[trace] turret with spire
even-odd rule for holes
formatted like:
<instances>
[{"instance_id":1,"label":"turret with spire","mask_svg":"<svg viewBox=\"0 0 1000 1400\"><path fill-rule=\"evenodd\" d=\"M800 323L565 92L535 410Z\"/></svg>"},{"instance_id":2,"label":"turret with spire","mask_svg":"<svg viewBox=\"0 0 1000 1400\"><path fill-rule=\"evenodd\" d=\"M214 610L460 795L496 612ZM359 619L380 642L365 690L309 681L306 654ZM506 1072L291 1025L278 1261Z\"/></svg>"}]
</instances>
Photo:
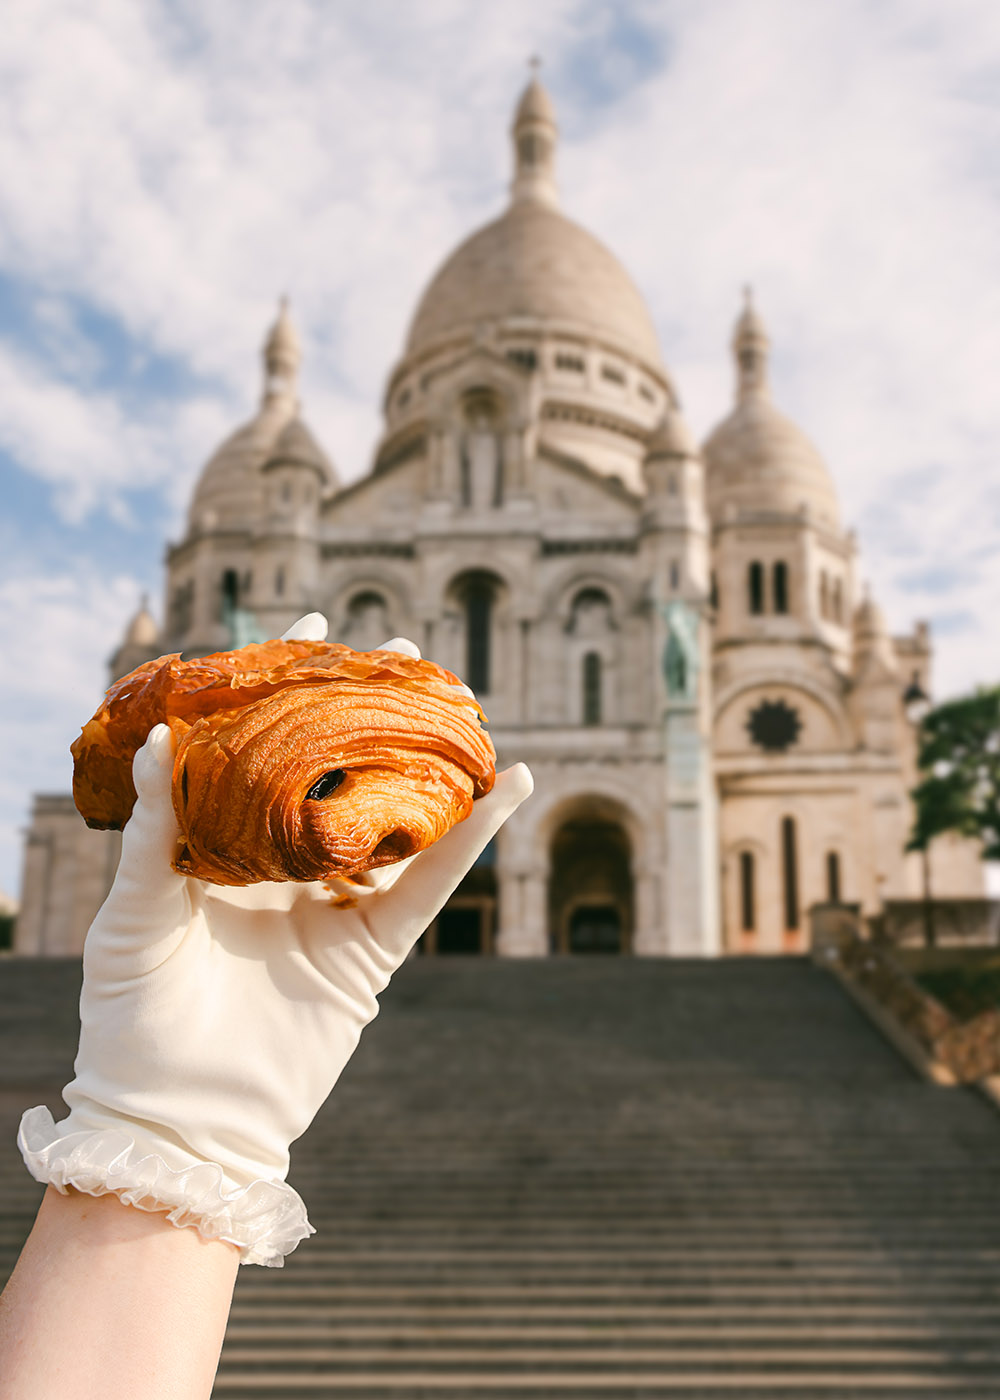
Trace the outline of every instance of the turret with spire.
<instances>
[{"instance_id":1,"label":"turret with spire","mask_svg":"<svg viewBox=\"0 0 1000 1400\"><path fill-rule=\"evenodd\" d=\"M768 366L770 342L765 326L753 302L752 288L747 284L744 288L744 307L735 324L732 343L737 369L737 400L742 401L755 396L769 395Z\"/></svg>"},{"instance_id":2,"label":"turret with spire","mask_svg":"<svg viewBox=\"0 0 1000 1400\"><path fill-rule=\"evenodd\" d=\"M282 296L278 315L268 334L263 349L265 377L263 400L265 404L277 398L289 399L298 408L298 387L297 378L302 356L300 339L291 317L288 296Z\"/></svg>"},{"instance_id":3,"label":"turret with spire","mask_svg":"<svg viewBox=\"0 0 1000 1400\"><path fill-rule=\"evenodd\" d=\"M559 205L555 177L555 151L558 130L552 101L536 75L540 60L532 59L532 76L519 101L512 126L515 158L515 173L511 188L512 202L529 200L555 206Z\"/></svg>"}]
</instances>

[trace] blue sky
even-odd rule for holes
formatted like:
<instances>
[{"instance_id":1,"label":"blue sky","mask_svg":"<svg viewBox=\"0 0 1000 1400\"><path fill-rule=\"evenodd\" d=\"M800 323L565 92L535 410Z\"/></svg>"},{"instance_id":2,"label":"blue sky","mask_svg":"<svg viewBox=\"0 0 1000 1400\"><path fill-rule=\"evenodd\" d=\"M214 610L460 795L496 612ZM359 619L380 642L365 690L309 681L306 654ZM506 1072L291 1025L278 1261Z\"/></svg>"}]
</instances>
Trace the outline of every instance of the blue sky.
<instances>
[{"instance_id":1,"label":"blue sky","mask_svg":"<svg viewBox=\"0 0 1000 1400\"><path fill-rule=\"evenodd\" d=\"M995 387L1000 361L1000 8L990 0L700 0L622 3L570 0L473 7L456 0L331 5L320 0L173 0L24 0L7 10L0 60L0 627L6 664L0 684L0 888L16 889L30 792L68 788L68 745L99 699L106 659L145 590L159 611L164 543L178 533L193 479L219 440L249 414L259 390L259 347L281 293L289 292L304 341L304 413L347 480L366 471L379 426L379 398L423 285L455 242L502 207L509 173L508 125L530 54L540 53L561 124L559 176L565 209L615 249L646 297L692 428L701 436L727 411L733 389L728 341L743 282L752 282L773 338L775 396L821 447L835 477L845 520L858 529L863 574L898 632L929 617L937 643L940 695L999 678L991 621L1000 609L1000 398Z\"/></svg>"}]
</instances>

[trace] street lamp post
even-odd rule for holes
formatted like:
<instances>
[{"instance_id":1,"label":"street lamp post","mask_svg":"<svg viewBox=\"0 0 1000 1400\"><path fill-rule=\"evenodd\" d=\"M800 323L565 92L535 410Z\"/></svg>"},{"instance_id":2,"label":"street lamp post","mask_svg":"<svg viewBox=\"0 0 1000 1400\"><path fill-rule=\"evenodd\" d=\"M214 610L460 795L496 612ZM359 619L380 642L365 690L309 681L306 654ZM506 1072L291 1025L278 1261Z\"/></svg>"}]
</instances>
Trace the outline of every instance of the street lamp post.
<instances>
[{"instance_id":1,"label":"street lamp post","mask_svg":"<svg viewBox=\"0 0 1000 1400\"><path fill-rule=\"evenodd\" d=\"M926 837L919 849L921 858L923 931L925 946L931 948L935 946L936 936L933 906L929 841ZM923 690L915 673L903 696L904 711L913 731L914 744L918 747L920 728L931 707L930 700Z\"/></svg>"}]
</instances>

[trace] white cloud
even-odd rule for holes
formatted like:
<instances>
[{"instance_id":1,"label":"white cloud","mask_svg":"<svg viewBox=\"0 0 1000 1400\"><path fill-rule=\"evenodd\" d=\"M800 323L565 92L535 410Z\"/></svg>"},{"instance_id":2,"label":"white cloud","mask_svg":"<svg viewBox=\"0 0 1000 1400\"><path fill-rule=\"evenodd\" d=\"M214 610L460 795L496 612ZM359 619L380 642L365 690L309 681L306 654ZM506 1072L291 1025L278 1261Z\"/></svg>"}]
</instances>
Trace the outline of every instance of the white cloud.
<instances>
[{"instance_id":1,"label":"white cloud","mask_svg":"<svg viewBox=\"0 0 1000 1400\"><path fill-rule=\"evenodd\" d=\"M168 404L154 402L130 409L111 391L98 391L68 382L12 344L0 341L0 447L23 467L52 485L52 507L68 521L77 522L100 504L124 504L128 491L155 486L187 493L196 471L195 461L229 424L218 403L203 396ZM74 340L70 352L78 364L80 353Z\"/></svg>"}]
</instances>

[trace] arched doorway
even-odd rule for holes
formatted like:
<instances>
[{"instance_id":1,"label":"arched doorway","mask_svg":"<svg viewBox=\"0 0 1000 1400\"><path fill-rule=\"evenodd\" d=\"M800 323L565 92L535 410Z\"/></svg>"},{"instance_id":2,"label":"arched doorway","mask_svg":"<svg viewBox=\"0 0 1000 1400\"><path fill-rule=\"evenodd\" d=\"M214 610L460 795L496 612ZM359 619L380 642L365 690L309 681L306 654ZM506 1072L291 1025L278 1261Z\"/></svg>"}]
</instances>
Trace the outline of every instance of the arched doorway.
<instances>
[{"instance_id":1,"label":"arched doorway","mask_svg":"<svg viewBox=\"0 0 1000 1400\"><path fill-rule=\"evenodd\" d=\"M488 954L493 952L497 910L496 840L489 843L425 933L418 945L421 952L435 955Z\"/></svg>"},{"instance_id":2,"label":"arched doorway","mask_svg":"<svg viewBox=\"0 0 1000 1400\"><path fill-rule=\"evenodd\" d=\"M553 953L602 954L627 952L631 946L633 919L633 896L631 866L631 843L623 822L609 809L610 805L597 800L570 813L557 828L552 839L549 890L550 947Z\"/></svg>"}]
</instances>

